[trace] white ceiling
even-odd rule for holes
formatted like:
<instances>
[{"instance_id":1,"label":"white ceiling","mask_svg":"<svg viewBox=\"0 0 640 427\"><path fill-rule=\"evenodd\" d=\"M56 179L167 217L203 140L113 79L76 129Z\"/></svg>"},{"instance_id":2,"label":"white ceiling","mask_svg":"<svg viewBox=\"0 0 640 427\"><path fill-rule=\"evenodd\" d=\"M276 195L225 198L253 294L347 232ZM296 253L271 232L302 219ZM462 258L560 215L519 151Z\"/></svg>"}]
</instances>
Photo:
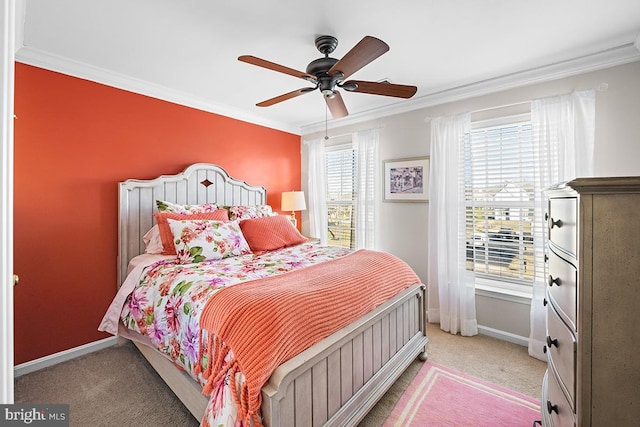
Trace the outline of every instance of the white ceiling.
<instances>
[{"instance_id":1,"label":"white ceiling","mask_svg":"<svg viewBox=\"0 0 640 427\"><path fill-rule=\"evenodd\" d=\"M250 54L303 72L309 62L322 56L314 47L315 36L326 34L337 36L340 44L331 56L339 59L365 35L381 38L391 50L353 75L352 79L378 81L387 78L390 82L418 86L417 94L409 100L341 91L350 116L330 123L334 125L368 117L419 108L436 102L548 78L640 59L640 0L385 0L320 1L294 0L240 0L236 1L194 0L17 0L18 29L16 57L19 61L299 134L325 122L325 103L318 90L270 107L256 107L255 103L310 85L301 79L237 61L239 55Z\"/></svg>"}]
</instances>

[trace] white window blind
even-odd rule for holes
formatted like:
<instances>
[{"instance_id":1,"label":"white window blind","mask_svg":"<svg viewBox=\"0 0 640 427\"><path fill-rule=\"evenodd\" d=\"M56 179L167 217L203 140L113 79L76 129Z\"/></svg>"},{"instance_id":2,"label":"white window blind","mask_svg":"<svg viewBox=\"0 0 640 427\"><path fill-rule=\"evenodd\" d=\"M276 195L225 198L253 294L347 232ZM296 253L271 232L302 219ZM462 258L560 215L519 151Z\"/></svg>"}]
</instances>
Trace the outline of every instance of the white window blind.
<instances>
[{"instance_id":1,"label":"white window blind","mask_svg":"<svg viewBox=\"0 0 640 427\"><path fill-rule=\"evenodd\" d=\"M534 254L534 234L543 232L542 227L534 222L534 197L537 190L534 184L534 170L535 154L530 120L504 121L498 124L478 123L474 124L470 137L466 139L464 148L465 166L462 171L465 188L466 222L466 268L475 272L477 277L487 279L495 283L531 286L535 277L534 262L543 262L540 254Z\"/></svg>"},{"instance_id":2,"label":"white window blind","mask_svg":"<svg viewBox=\"0 0 640 427\"><path fill-rule=\"evenodd\" d=\"M328 222L328 245L354 249L356 244L356 231L357 165L354 149L351 144L326 147L326 171Z\"/></svg>"}]
</instances>

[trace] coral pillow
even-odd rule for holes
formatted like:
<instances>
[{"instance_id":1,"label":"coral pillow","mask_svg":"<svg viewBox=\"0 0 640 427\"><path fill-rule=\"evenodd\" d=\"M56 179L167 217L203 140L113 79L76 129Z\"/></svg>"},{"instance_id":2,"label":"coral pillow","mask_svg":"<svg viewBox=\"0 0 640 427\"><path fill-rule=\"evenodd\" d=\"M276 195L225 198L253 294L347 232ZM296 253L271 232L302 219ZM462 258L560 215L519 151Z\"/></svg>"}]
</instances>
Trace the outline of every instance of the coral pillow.
<instances>
[{"instance_id":1,"label":"coral pillow","mask_svg":"<svg viewBox=\"0 0 640 427\"><path fill-rule=\"evenodd\" d=\"M168 219L179 220L185 219L196 220L204 220L229 221L227 209L218 209L211 212L184 214L164 212L154 214L159 228L163 248L162 255L176 255L173 235L167 221Z\"/></svg>"},{"instance_id":2,"label":"coral pillow","mask_svg":"<svg viewBox=\"0 0 640 427\"><path fill-rule=\"evenodd\" d=\"M252 253L241 231L237 221L225 222L206 220L179 220L167 219L168 223L174 237L174 242L178 260L180 264L196 263L211 260L215 260Z\"/></svg>"},{"instance_id":3,"label":"coral pillow","mask_svg":"<svg viewBox=\"0 0 640 427\"><path fill-rule=\"evenodd\" d=\"M288 216L281 215L242 220L240 223L240 227L244 236L253 252L258 252L274 250L302 243L307 240L293 225Z\"/></svg>"}]
</instances>

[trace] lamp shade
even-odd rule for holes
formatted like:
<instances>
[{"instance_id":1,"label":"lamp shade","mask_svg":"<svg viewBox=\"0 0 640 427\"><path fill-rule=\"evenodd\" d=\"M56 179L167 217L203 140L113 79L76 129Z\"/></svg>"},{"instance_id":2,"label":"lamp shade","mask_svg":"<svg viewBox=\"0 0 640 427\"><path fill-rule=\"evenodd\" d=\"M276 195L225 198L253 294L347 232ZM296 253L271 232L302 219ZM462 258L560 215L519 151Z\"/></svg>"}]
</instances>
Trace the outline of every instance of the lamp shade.
<instances>
[{"instance_id":1,"label":"lamp shade","mask_svg":"<svg viewBox=\"0 0 640 427\"><path fill-rule=\"evenodd\" d=\"M297 211L306 210L306 205L303 191L292 191L290 192L283 192L281 202L281 209L285 211Z\"/></svg>"}]
</instances>

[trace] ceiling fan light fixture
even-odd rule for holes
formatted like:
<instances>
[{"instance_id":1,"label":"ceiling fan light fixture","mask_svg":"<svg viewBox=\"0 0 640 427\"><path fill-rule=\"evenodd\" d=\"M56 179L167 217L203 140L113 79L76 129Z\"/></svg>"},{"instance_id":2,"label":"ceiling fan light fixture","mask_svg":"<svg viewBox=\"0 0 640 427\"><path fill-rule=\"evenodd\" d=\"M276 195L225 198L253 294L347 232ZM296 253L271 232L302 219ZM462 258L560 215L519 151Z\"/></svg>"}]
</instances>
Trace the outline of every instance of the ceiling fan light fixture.
<instances>
[{"instance_id":1,"label":"ceiling fan light fixture","mask_svg":"<svg viewBox=\"0 0 640 427\"><path fill-rule=\"evenodd\" d=\"M319 76L318 79L318 85L322 94L326 96L333 94L333 91L335 87L335 82L328 76Z\"/></svg>"}]
</instances>

